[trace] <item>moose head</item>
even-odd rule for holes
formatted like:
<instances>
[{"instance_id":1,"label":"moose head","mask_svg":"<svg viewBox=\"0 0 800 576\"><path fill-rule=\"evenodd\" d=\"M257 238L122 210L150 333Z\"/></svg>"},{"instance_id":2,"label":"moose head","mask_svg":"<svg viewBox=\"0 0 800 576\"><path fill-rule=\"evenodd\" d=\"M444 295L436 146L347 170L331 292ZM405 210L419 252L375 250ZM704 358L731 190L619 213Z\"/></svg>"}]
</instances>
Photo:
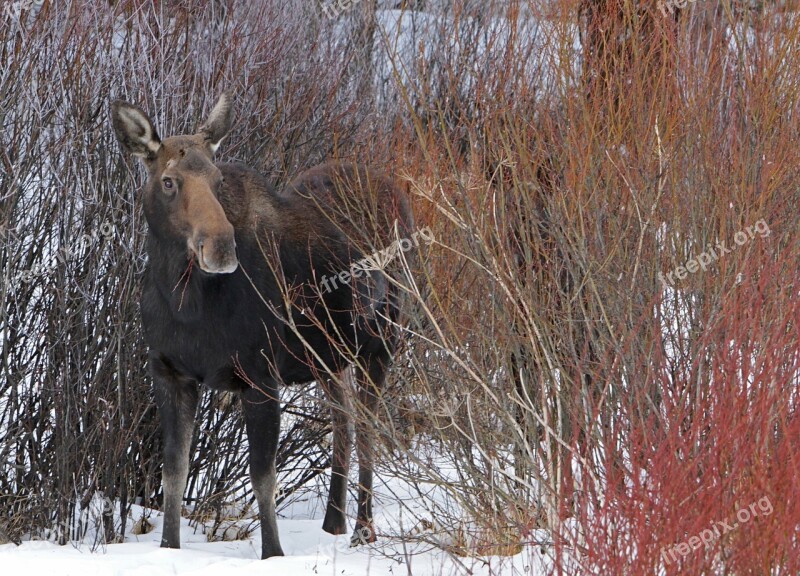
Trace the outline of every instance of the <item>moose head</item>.
<instances>
[{"instance_id":1,"label":"moose head","mask_svg":"<svg viewBox=\"0 0 800 576\"><path fill-rule=\"evenodd\" d=\"M148 171L148 177L144 189L144 210L151 232L164 242L186 249L187 260L195 260L201 270L210 274L224 274L234 272L238 266L234 230L217 198L224 183L222 173L213 161L214 154L231 127L232 109L229 96L223 93L207 118L195 135L174 136L161 140L150 119L139 107L120 101L112 102L112 122L118 139L125 151L141 159Z\"/></svg>"}]
</instances>

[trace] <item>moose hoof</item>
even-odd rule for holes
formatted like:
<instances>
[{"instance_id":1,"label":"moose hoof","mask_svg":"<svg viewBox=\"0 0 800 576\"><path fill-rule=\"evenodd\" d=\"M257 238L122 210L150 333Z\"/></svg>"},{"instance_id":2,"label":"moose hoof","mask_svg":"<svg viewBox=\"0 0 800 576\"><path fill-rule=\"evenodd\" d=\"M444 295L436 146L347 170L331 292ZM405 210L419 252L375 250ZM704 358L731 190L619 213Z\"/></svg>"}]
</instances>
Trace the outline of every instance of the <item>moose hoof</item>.
<instances>
[{"instance_id":1,"label":"moose hoof","mask_svg":"<svg viewBox=\"0 0 800 576\"><path fill-rule=\"evenodd\" d=\"M262 550L262 554L261 558L262 560L274 557L284 556L284 553L280 547L274 549L266 550Z\"/></svg>"},{"instance_id":2,"label":"moose hoof","mask_svg":"<svg viewBox=\"0 0 800 576\"><path fill-rule=\"evenodd\" d=\"M346 521L344 516L339 510L329 510L325 516L322 527L325 532L335 535L341 535L346 533Z\"/></svg>"},{"instance_id":3,"label":"moose hoof","mask_svg":"<svg viewBox=\"0 0 800 576\"><path fill-rule=\"evenodd\" d=\"M360 526L355 529L351 538L351 547L355 547L361 545L374 542L377 540L374 530L369 526Z\"/></svg>"}]
</instances>

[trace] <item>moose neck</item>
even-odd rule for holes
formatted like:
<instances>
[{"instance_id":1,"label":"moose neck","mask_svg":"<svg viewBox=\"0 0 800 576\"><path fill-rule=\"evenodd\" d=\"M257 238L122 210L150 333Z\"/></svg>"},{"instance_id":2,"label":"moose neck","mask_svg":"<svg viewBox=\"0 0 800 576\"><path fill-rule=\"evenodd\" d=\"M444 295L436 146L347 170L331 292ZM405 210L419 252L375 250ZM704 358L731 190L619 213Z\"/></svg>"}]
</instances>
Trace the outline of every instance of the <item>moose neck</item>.
<instances>
[{"instance_id":1,"label":"moose neck","mask_svg":"<svg viewBox=\"0 0 800 576\"><path fill-rule=\"evenodd\" d=\"M165 301L173 316L178 320L189 321L201 318L208 299L219 292L221 285L228 280L231 274L209 274L202 271L195 258L191 257L183 240L163 238L150 231L148 235L147 248L149 259L149 281L153 283L160 298Z\"/></svg>"}]
</instances>

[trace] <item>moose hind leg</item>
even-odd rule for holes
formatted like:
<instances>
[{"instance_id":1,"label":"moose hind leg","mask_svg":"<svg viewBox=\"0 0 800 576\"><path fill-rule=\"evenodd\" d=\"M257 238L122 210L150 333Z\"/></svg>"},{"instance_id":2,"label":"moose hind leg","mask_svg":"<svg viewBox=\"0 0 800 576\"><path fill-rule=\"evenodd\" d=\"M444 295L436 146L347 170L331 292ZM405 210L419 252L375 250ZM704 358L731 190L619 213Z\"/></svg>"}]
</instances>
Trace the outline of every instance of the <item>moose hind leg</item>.
<instances>
[{"instance_id":1,"label":"moose hind leg","mask_svg":"<svg viewBox=\"0 0 800 576\"><path fill-rule=\"evenodd\" d=\"M346 530L346 518L345 514L352 435L349 413L350 409L348 391L345 386L348 382L346 371L338 382L330 378L326 380L324 388L329 400L332 420L333 440L332 471L326 512L323 524L323 530L334 535L344 534Z\"/></svg>"},{"instance_id":2,"label":"moose hind leg","mask_svg":"<svg viewBox=\"0 0 800 576\"><path fill-rule=\"evenodd\" d=\"M356 367L356 375L358 386L359 407L356 422L356 444L359 467L358 508L356 527L351 539L352 546L376 541L372 510L374 453L375 441L373 426L385 377L391 357L388 351L382 350L380 352L369 356L363 360L363 366Z\"/></svg>"},{"instance_id":3,"label":"moose hind leg","mask_svg":"<svg viewBox=\"0 0 800 576\"><path fill-rule=\"evenodd\" d=\"M190 448L199 393L197 382L179 374L157 354L151 353L149 357L150 370L154 380L154 389L164 446L164 458L162 472L162 480L164 495L164 522L162 534L161 547L170 548L180 548L180 524L182 500L186 486L189 467Z\"/></svg>"},{"instance_id":4,"label":"moose hind leg","mask_svg":"<svg viewBox=\"0 0 800 576\"><path fill-rule=\"evenodd\" d=\"M265 392L252 388L242 394L242 405L245 418L249 447L250 478L259 507L262 543L262 559L284 555L280 543L276 520L275 493L277 479L275 463L280 433L280 405L276 386Z\"/></svg>"}]
</instances>

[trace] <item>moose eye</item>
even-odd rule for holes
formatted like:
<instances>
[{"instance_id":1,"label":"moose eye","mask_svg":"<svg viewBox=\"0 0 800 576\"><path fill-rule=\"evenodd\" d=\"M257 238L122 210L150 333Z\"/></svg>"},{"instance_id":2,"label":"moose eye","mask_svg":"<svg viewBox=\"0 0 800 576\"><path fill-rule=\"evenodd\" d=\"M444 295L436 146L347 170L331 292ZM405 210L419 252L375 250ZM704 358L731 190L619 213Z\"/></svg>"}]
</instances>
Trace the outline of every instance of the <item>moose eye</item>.
<instances>
[{"instance_id":1,"label":"moose eye","mask_svg":"<svg viewBox=\"0 0 800 576\"><path fill-rule=\"evenodd\" d=\"M162 180L162 184L163 188L166 192L171 193L173 192L175 187L174 182L171 178L165 176Z\"/></svg>"}]
</instances>

